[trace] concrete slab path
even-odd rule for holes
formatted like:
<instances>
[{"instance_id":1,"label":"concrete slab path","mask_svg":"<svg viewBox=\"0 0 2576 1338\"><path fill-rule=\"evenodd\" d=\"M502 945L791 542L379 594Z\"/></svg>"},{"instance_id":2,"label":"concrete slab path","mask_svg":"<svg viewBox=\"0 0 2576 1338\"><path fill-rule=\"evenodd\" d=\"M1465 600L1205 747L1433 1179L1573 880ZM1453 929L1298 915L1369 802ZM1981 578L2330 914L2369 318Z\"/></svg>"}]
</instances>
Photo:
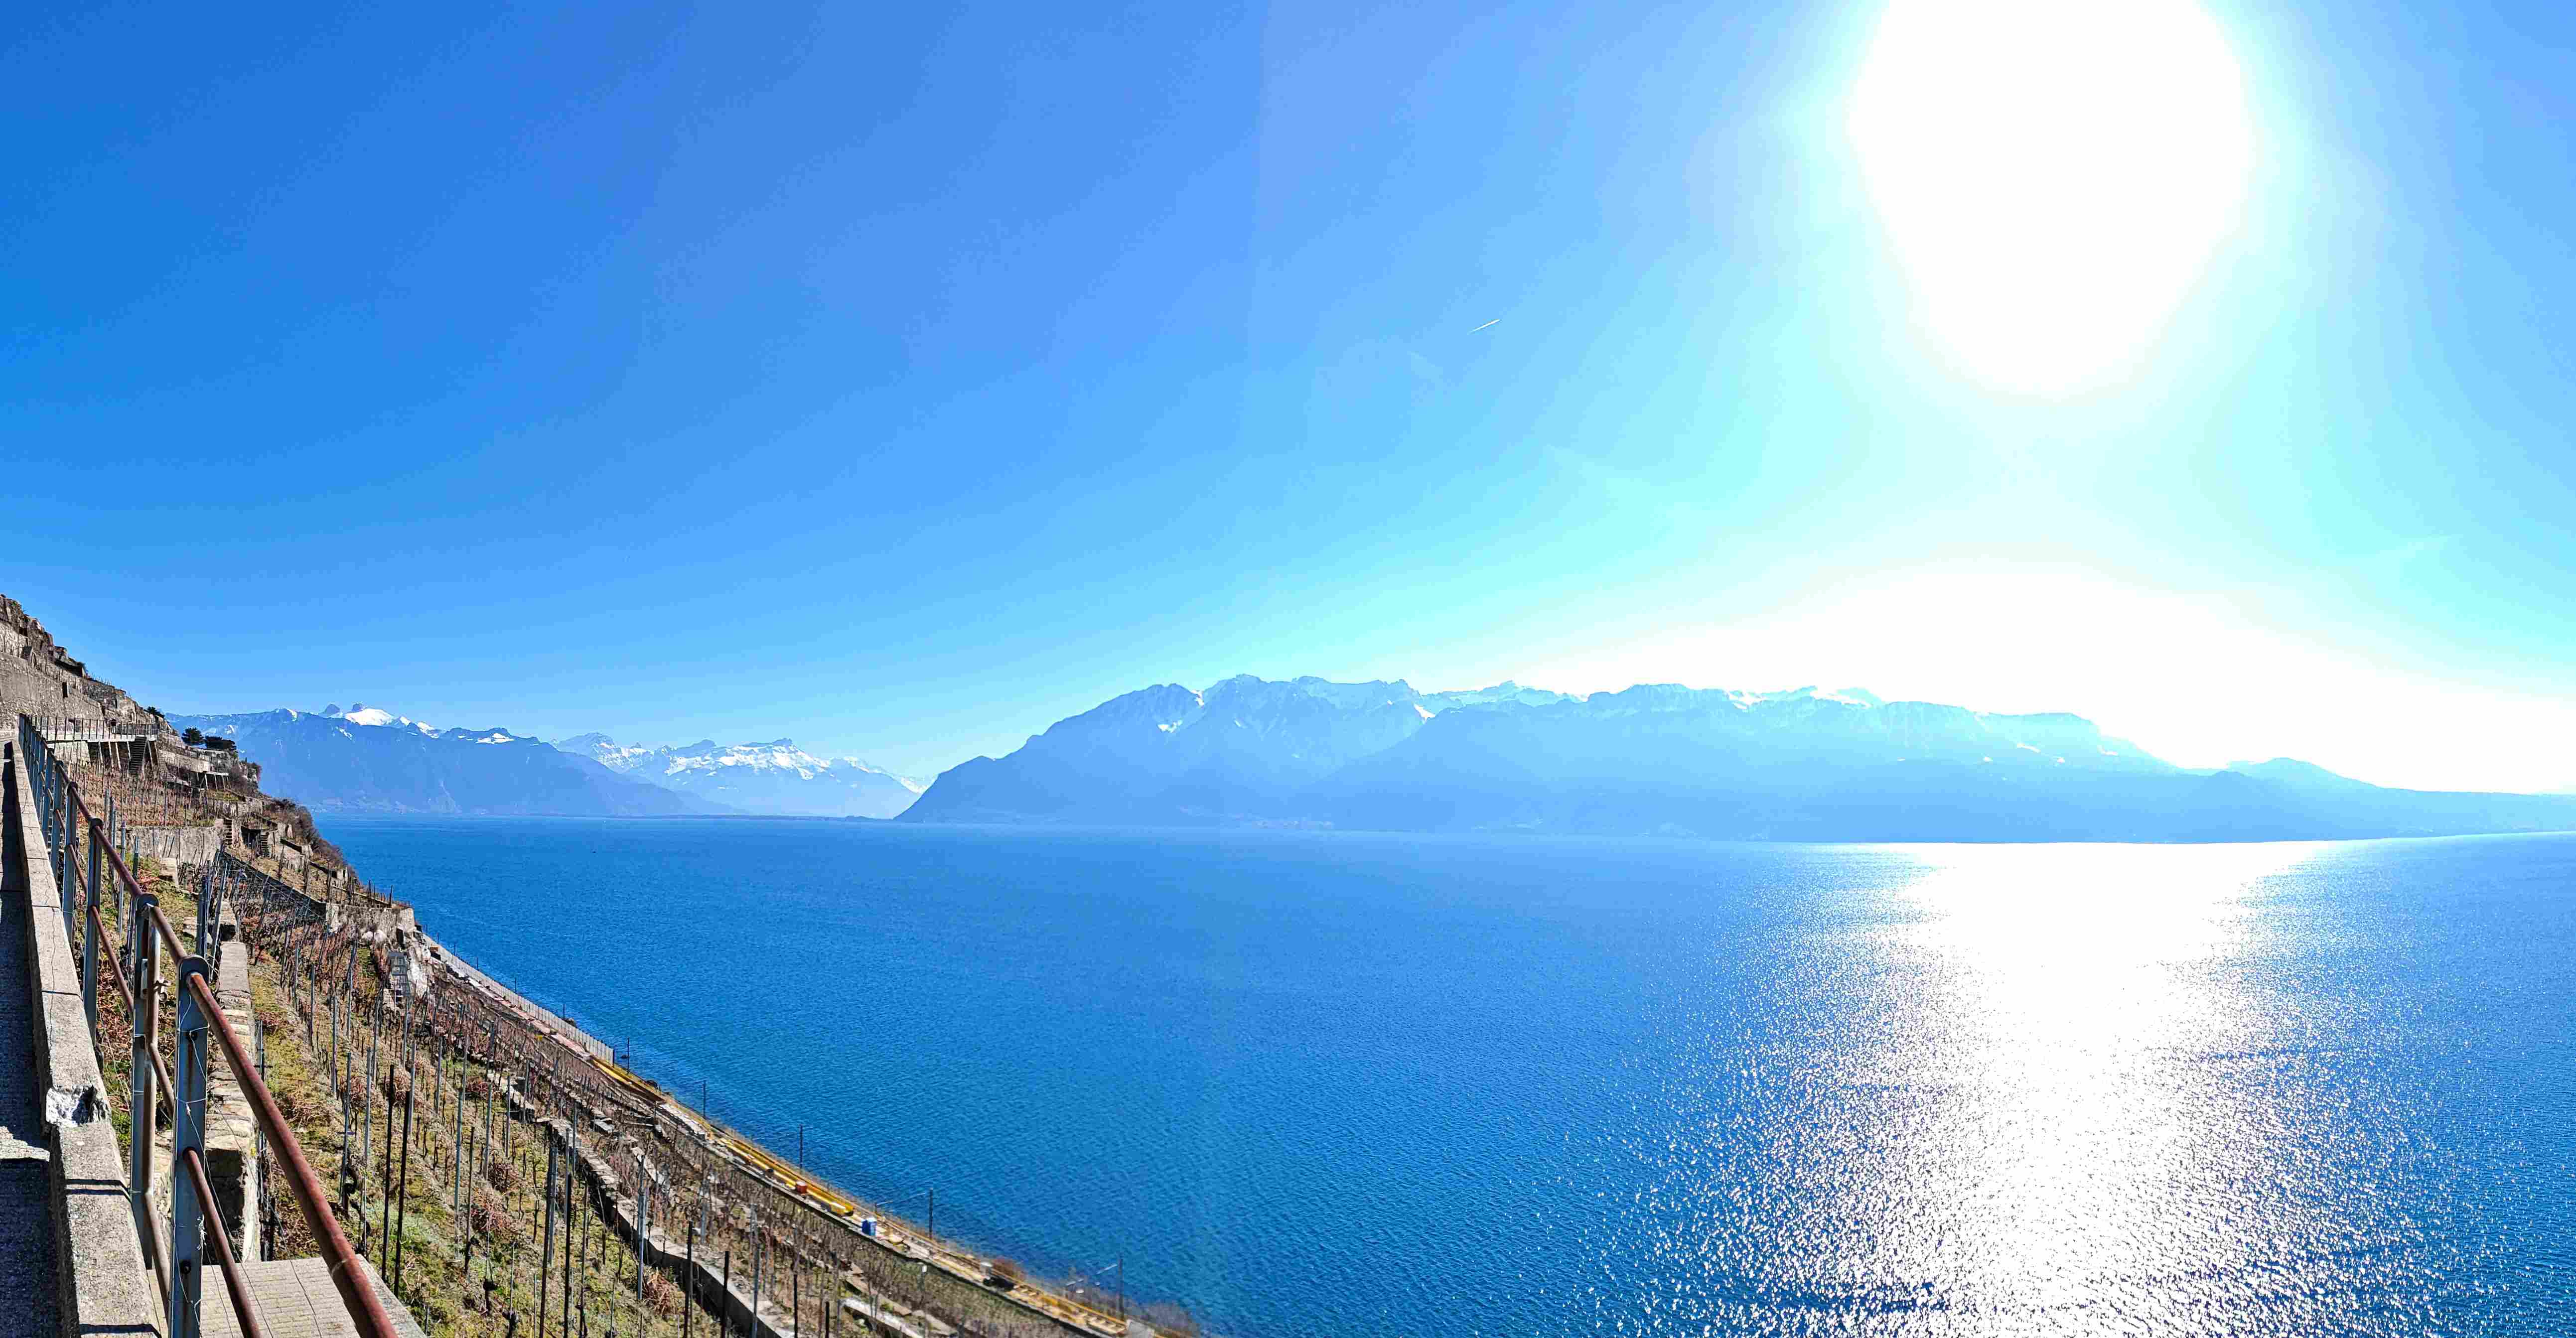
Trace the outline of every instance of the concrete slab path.
<instances>
[{"instance_id":1,"label":"concrete slab path","mask_svg":"<svg viewBox=\"0 0 2576 1338\"><path fill-rule=\"evenodd\" d=\"M245 1268L246 1282L266 1338L355 1338L356 1328L322 1258L302 1258L249 1264ZM242 1330L219 1274L210 1273L200 1320L200 1338L241 1338ZM364 1265L369 1281L403 1338L425 1338L417 1322L391 1293L369 1263Z\"/></svg>"},{"instance_id":2,"label":"concrete slab path","mask_svg":"<svg viewBox=\"0 0 2576 1338\"><path fill-rule=\"evenodd\" d=\"M33 942L25 842L43 840L40 830L21 830L20 807L13 792L0 799L0 888L0 1338L57 1338L59 1332L50 1135L44 1122L44 1098L36 1058L36 1032L44 1021L31 963ZM14 767L1 781L14 792Z\"/></svg>"}]
</instances>

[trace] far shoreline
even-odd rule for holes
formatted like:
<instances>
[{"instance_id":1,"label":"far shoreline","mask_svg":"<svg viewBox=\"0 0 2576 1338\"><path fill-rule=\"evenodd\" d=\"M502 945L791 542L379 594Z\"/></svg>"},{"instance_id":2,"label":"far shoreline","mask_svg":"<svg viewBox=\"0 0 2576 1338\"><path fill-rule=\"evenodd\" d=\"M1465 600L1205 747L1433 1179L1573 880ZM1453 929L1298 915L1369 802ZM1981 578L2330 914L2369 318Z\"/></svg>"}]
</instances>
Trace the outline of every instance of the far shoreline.
<instances>
[{"instance_id":1,"label":"far shoreline","mask_svg":"<svg viewBox=\"0 0 2576 1338\"><path fill-rule=\"evenodd\" d=\"M1992 839L1921 837L1790 839L1706 836L1688 833L1539 831L1513 828L1426 831L1420 829L1339 827L1316 824L1218 823L1181 825L1014 822L904 821L853 815L717 814L431 813L406 810L315 809L315 820L346 819L400 823L446 821L586 821L632 823L712 822L837 824L927 832L946 831L1023 834L1156 835L1242 835L1404 838L1431 841L1478 840L1524 840L1691 846L1731 846L1763 849L1881 847L2126 847L2157 848L2290 845L2334 845L2397 841L2435 841L2576 836L2576 828L2454 833L2396 833L2187 840Z\"/></svg>"}]
</instances>

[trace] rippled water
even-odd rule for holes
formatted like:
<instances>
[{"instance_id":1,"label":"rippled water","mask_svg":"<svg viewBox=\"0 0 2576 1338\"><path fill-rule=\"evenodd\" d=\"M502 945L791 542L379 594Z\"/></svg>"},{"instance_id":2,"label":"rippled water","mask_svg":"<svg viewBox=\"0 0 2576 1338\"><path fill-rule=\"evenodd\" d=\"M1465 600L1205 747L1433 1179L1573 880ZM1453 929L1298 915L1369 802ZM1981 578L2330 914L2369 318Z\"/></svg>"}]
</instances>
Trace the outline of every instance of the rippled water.
<instances>
[{"instance_id":1,"label":"rippled water","mask_svg":"<svg viewBox=\"0 0 2576 1338\"><path fill-rule=\"evenodd\" d=\"M937 1187L941 1228L1051 1274L1125 1261L1131 1292L1189 1299L1216 1330L1243 1337L1337 1334L2571 1334L2576 1313L2576 838L2548 837L2266 846L1797 847L1300 833L1026 832L781 821L331 820L326 830L477 964L636 1051L638 1066L786 1150L804 1121L810 1162L859 1194L887 1198Z\"/></svg>"}]
</instances>

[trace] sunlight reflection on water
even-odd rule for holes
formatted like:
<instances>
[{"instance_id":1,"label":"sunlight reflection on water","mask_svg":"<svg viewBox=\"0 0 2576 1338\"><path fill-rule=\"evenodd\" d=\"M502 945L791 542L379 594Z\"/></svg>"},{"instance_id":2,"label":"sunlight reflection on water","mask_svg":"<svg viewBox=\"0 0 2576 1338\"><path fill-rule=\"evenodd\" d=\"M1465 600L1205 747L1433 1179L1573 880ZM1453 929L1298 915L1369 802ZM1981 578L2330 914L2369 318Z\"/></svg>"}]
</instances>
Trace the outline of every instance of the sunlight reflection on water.
<instances>
[{"instance_id":1,"label":"sunlight reflection on water","mask_svg":"<svg viewBox=\"0 0 2576 1338\"><path fill-rule=\"evenodd\" d=\"M1676 1130L1656 1193L1640 1206L1663 1227L1643 1248L1678 1286L1655 1289L1642 1316L1601 1315L1611 1330L1989 1334L2217 1332L2263 1314L2276 1327L2302 1316L2340 1332L2341 1257L2378 1248L2367 1212L2352 1212L2330 1125L2275 1077L2300 1043L2243 968L2256 939L2255 900L2320 847L2284 845L2191 847L1922 847L1897 852L1917 862L1911 875L1884 881L1798 972L1808 983L1770 1035L1713 1035L1708 1060L1737 1070L1696 1095L1704 1128Z\"/></svg>"},{"instance_id":2,"label":"sunlight reflection on water","mask_svg":"<svg viewBox=\"0 0 2576 1338\"><path fill-rule=\"evenodd\" d=\"M2227 1056L2259 1052L2270 1043L2265 1021L2215 967L2242 946L2247 894L2312 848L2267 845L2138 849L2108 861L2097 847L1949 847L1903 895L1925 918L1887 931L1889 956L1916 965L1918 1021L1898 1048L1878 1053L1891 1078L1935 1093L1932 1124L1880 1171L1928 1178L1927 1212L1882 1216L1875 1230L1889 1259L1924 1270L1952 1309L2020 1313L2064 1307L2116 1317L2161 1277L2242 1273L2275 1211L2257 1191L2282 1152L2265 1134L2271 1119L2237 1099L2225 1075Z\"/></svg>"}]
</instances>

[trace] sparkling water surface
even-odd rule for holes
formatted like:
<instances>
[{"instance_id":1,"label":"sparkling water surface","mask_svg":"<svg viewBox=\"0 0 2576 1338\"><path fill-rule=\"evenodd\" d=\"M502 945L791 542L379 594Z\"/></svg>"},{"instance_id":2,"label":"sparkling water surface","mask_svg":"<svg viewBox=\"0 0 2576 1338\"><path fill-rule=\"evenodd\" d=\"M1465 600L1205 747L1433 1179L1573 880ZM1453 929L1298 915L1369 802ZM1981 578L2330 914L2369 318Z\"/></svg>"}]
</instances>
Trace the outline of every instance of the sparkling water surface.
<instances>
[{"instance_id":1,"label":"sparkling water surface","mask_svg":"<svg viewBox=\"0 0 2576 1338\"><path fill-rule=\"evenodd\" d=\"M635 1054L635 1066L787 1153L865 1198L937 1193L940 1229L1052 1276L1124 1266L1131 1295L1185 1300L1225 1335L1774 1334L2575 1334L2576 1312L2576 838L2554 836L2247 846L1777 846L1536 838L931 828L795 820L324 819L325 830L450 948Z\"/></svg>"}]
</instances>

